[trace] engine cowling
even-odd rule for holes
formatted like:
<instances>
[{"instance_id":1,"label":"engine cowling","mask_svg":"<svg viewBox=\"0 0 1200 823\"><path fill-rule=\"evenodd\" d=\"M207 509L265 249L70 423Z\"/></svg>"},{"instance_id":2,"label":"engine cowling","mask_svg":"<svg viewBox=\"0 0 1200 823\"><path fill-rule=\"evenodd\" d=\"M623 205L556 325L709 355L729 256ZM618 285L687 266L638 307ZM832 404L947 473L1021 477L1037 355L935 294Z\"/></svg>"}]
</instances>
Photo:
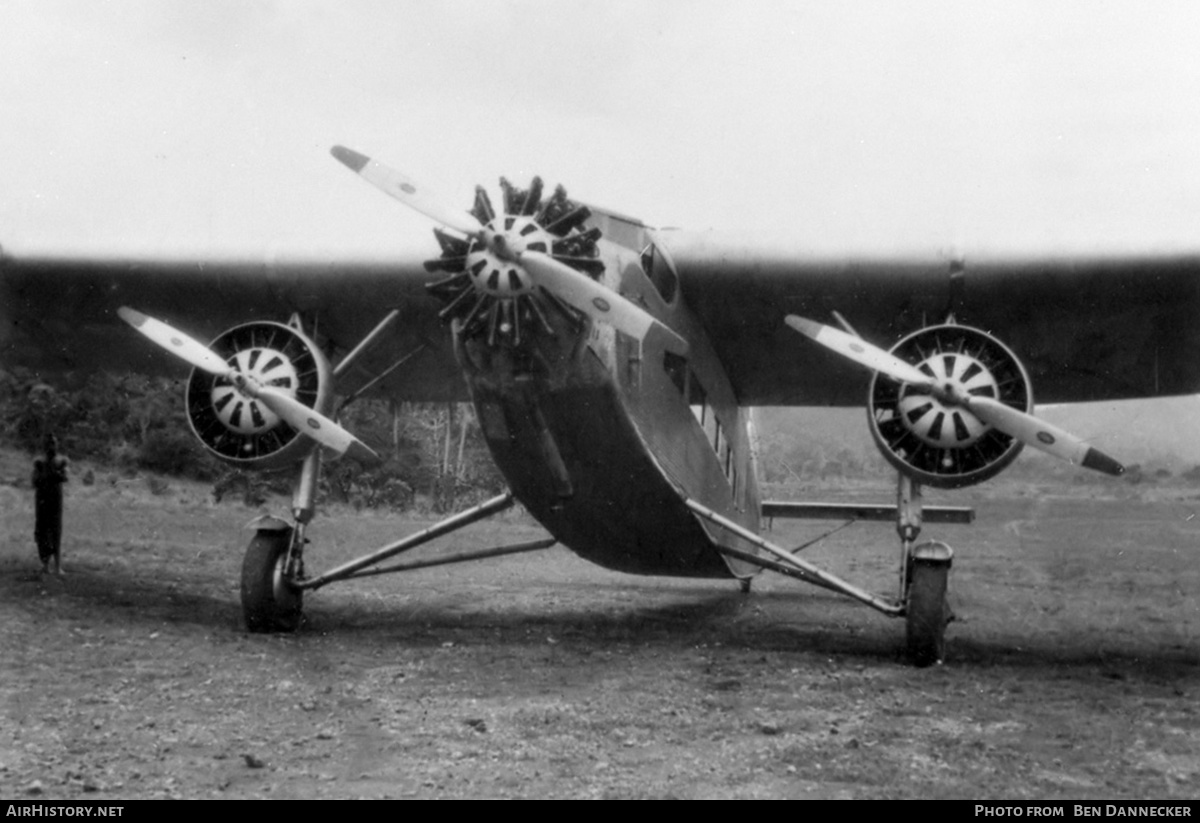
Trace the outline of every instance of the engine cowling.
<instances>
[{"instance_id":1,"label":"engine cowling","mask_svg":"<svg viewBox=\"0 0 1200 823\"><path fill-rule=\"evenodd\" d=\"M241 468L271 469L290 465L304 458L313 446L313 441L304 436L259 401L241 392L227 379L195 368L189 380L186 397L188 419L194 433L204 446L221 460ZM237 370L251 376L262 385L287 393L304 404L326 415L332 406L332 382L329 362L313 341L296 328L283 324L263 321L245 324L229 329L212 341L209 348Z\"/></svg>"},{"instance_id":2,"label":"engine cowling","mask_svg":"<svg viewBox=\"0 0 1200 823\"><path fill-rule=\"evenodd\" d=\"M920 483L938 488L958 488L980 483L998 474L1016 458L1023 446L1019 441L987 424L962 406L948 404L927 390L875 375L870 386L868 409L871 432L882 453L891 464ZM972 327L949 324L924 328L900 340L890 353L912 364L941 384L953 384L970 395L990 397L1032 414L1033 398L1029 377L1015 354L995 337Z\"/></svg>"}]
</instances>

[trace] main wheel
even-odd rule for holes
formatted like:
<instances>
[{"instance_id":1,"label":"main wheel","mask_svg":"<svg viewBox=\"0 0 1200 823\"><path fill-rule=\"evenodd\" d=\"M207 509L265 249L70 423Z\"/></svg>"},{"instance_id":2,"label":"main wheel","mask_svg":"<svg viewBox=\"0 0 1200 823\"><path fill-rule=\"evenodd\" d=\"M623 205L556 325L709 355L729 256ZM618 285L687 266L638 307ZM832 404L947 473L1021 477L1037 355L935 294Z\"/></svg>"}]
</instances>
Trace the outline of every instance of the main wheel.
<instances>
[{"instance_id":1,"label":"main wheel","mask_svg":"<svg viewBox=\"0 0 1200 823\"><path fill-rule=\"evenodd\" d=\"M907 629L907 652L910 660L914 665L923 667L939 662L944 658L945 646L945 630L949 620L950 611L946 602L947 581L950 564L946 561L914 559L911 567L906 617Z\"/></svg>"},{"instance_id":2,"label":"main wheel","mask_svg":"<svg viewBox=\"0 0 1200 823\"><path fill-rule=\"evenodd\" d=\"M302 591L290 585L283 574L292 531L288 530L258 531L250 543L244 556L241 584L241 600L247 629L251 632L293 632L299 628L302 614Z\"/></svg>"}]
</instances>

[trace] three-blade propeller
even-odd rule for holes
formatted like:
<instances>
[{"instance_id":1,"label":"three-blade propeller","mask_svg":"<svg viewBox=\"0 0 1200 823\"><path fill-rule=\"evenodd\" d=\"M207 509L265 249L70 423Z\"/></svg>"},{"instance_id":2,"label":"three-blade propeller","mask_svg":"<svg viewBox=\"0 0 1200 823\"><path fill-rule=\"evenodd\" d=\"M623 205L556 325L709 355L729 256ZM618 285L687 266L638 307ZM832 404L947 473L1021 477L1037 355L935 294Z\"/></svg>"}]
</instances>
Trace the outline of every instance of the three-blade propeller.
<instances>
[{"instance_id":1,"label":"three-blade propeller","mask_svg":"<svg viewBox=\"0 0 1200 823\"><path fill-rule=\"evenodd\" d=\"M1113 475L1121 475L1125 469L1120 463L1076 436L1022 410L1011 407L992 397L973 395L952 383L941 385L930 375L890 353L846 332L794 315L788 315L785 320L788 325L819 344L857 363L880 373L894 380L931 393L945 404L965 408L983 422L1028 445L1075 464Z\"/></svg>"},{"instance_id":2,"label":"three-blade propeller","mask_svg":"<svg viewBox=\"0 0 1200 823\"><path fill-rule=\"evenodd\" d=\"M499 233L482 224L473 214L446 206L441 199L408 177L363 154L342 146L333 146L331 154L358 175L390 196L445 227L477 239L497 255L522 267L534 283L594 320L602 320L642 342L652 327L658 327L667 335L668 347L683 355L687 350L686 342L671 330L635 304L569 266L540 251L527 250L520 235Z\"/></svg>"},{"instance_id":3,"label":"three-blade propeller","mask_svg":"<svg viewBox=\"0 0 1200 823\"><path fill-rule=\"evenodd\" d=\"M357 438L334 421L279 390L262 385L251 377L230 366L226 361L199 342L165 323L128 307L120 307L117 314L127 323L151 341L197 368L227 380L239 391L260 401L283 420L303 434L340 456L349 456L365 462L378 462L379 456Z\"/></svg>"}]
</instances>

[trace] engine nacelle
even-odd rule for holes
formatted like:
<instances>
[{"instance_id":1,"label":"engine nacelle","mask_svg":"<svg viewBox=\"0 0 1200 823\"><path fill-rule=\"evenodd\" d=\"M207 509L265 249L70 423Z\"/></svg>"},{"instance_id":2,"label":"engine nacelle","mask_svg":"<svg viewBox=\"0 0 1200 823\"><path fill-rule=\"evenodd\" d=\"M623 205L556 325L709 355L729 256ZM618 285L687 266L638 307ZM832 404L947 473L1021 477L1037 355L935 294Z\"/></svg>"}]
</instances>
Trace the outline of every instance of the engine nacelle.
<instances>
[{"instance_id":1,"label":"engine nacelle","mask_svg":"<svg viewBox=\"0 0 1200 823\"><path fill-rule=\"evenodd\" d=\"M266 469L284 467L303 459L313 447L313 441L301 434L259 401L241 392L227 379L195 368L190 377L186 397L188 418L193 431L206 448L222 460L242 468ZM237 370L252 377L260 384L286 393L322 414L328 414L332 403L332 382L329 362L313 341L297 329L275 322L254 322L235 327L221 334L208 347Z\"/></svg>"},{"instance_id":2,"label":"engine nacelle","mask_svg":"<svg viewBox=\"0 0 1200 823\"><path fill-rule=\"evenodd\" d=\"M871 433L889 463L921 484L941 488L960 488L990 479L1012 463L1024 445L986 423L960 405L947 404L924 388L901 384L876 373L870 387L868 411ZM1033 407L1032 389L1026 371L1013 352L993 336L974 328L950 324L924 328L902 339L890 353L914 365L940 384L952 384L970 395L991 397L1030 413Z\"/></svg>"}]
</instances>

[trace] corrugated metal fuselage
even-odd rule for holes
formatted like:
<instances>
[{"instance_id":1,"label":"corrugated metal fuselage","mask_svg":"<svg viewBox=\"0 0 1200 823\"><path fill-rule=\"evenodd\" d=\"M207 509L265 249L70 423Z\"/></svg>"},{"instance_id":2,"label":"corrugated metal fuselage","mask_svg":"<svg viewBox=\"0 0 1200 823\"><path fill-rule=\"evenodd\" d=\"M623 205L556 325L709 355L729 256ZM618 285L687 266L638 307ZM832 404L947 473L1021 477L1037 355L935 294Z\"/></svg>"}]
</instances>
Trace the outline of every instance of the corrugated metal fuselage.
<instances>
[{"instance_id":1,"label":"corrugated metal fuselage","mask_svg":"<svg viewBox=\"0 0 1200 823\"><path fill-rule=\"evenodd\" d=\"M749 410L737 406L727 379L701 332L680 299L668 302L642 266L651 259L605 243L605 282L653 313L690 342L686 359L667 352L664 337L654 332L640 344L603 324L575 328L560 316L554 337L543 335L517 351L488 345L482 340L464 341L457 350L484 435L515 496L558 540L584 558L607 568L630 573L696 577L743 577L756 572L754 565L729 560L718 548L723 545L754 553L752 545L695 517L682 501L688 496L751 529L758 527L759 507Z\"/></svg>"}]
</instances>

